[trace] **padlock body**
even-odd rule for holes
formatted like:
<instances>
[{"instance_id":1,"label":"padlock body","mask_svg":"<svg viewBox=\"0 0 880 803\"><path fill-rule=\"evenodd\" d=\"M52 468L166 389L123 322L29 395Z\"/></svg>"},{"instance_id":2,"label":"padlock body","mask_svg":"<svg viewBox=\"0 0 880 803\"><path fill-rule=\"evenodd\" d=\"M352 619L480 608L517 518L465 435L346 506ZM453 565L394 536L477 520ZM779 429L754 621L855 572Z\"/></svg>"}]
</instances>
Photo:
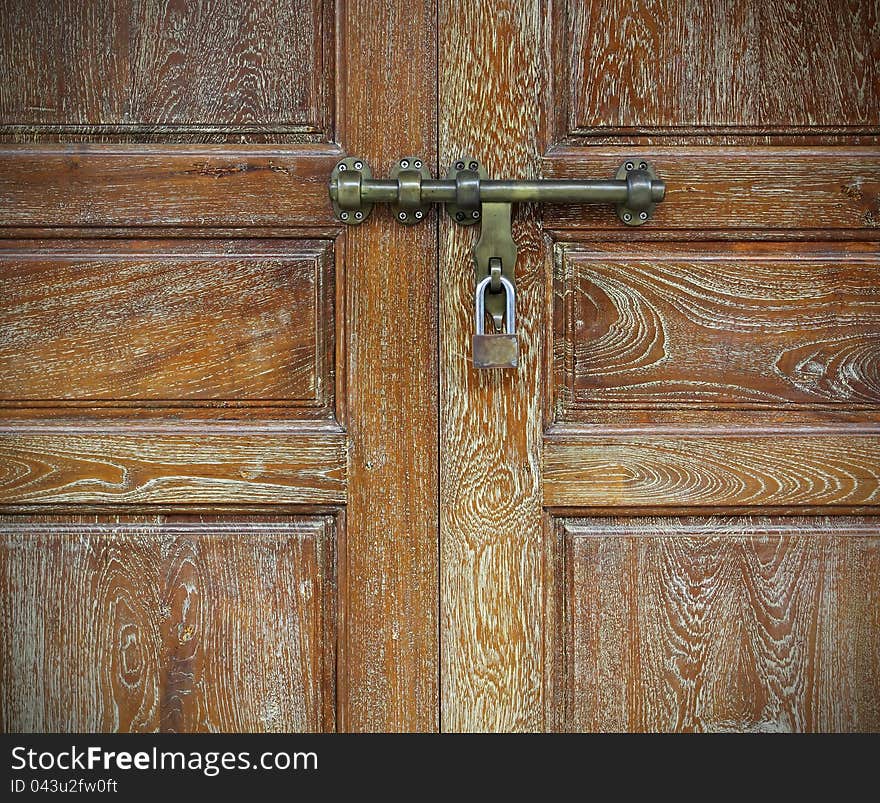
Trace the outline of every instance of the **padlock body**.
<instances>
[{"instance_id":1,"label":"padlock body","mask_svg":"<svg viewBox=\"0 0 880 803\"><path fill-rule=\"evenodd\" d=\"M516 334L475 334L473 338L473 363L476 368L495 368L518 367L518 346Z\"/></svg>"}]
</instances>

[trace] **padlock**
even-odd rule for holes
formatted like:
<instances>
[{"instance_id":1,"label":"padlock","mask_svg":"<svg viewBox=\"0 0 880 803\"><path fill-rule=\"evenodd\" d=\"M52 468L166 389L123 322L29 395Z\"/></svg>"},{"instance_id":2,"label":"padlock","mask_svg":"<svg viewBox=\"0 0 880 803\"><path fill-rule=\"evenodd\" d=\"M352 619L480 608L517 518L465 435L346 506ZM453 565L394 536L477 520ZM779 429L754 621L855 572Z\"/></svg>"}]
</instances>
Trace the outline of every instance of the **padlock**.
<instances>
[{"instance_id":1,"label":"padlock","mask_svg":"<svg viewBox=\"0 0 880 803\"><path fill-rule=\"evenodd\" d=\"M515 290L513 284L504 276L500 277L501 287L506 296L505 313L505 332L500 334L485 334L485 295L492 280L492 276L487 276L477 284L475 304L476 319L473 340L473 362L475 367L480 369L493 368L518 367L518 346L515 328Z\"/></svg>"}]
</instances>

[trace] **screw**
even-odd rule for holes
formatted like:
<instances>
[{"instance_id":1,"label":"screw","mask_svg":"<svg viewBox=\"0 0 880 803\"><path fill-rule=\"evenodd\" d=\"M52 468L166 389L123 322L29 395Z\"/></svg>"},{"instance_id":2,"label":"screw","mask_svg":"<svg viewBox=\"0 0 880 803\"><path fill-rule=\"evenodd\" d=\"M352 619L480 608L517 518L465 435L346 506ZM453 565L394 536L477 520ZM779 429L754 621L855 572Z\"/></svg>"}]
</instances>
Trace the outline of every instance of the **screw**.
<instances>
[{"instance_id":1,"label":"screw","mask_svg":"<svg viewBox=\"0 0 880 803\"><path fill-rule=\"evenodd\" d=\"M423 217L423 212L420 210L416 210L418 211L415 211L414 215L417 220L421 220Z\"/></svg>"},{"instance_id":2,"label":"screw","mask_svg":"<svg viewBox=\"0 0 880 803\"><path fill-rule=\"evenodd\" d=\"M627 212L623 214L623 220L628 223L632 220L632 216L631 213Z\"/></svg>"},{"instance_id":3,"label":"screw","mask_svg":"<svg viewBox=\"0 0 880 803\"><path fill-rule=\"evenodd\" d=\"M464 162L460 161L455 164L455 169L458 170L463 170L465 166Z\"/></svg>"},{"instance_id":4,"label":"screw","mask_svg":"<svg viewBox=\"0 0 880 803\"><path fill-rule=\"evenodd\" d=\"M476 210L472 212L472 217L475 219L479 219L480 215L480 212Z\"/></svg>"},{"instance_id":5,"label":"screw","mask_svg":"<svg viewBox=\"0 0 880 803\"><path fill-rule=\"evenodd\" d=\"M355 170L356 170L360 171L363 167L363 163L360 161L355 161L353 166Z\"/></svg>"},{"instance_id":6,"label":"screw","mask_svg":"<svg viewBox=\"0 0 880 803\"><path fill-rule=\"evenodd\" d=\"M625 165L625 170L630 171L634 169L634 164L631 162L627 162Z\"/></svg>"},{"instance_id":7,"label":"screw","mask_svg":"<svg viewBox=\"0 0 880 803\"><path fill-rule=\"evenodd\" d=\"M473 171L477 171L479 167L478 163L475 161L471 161L469 164L469 170Z\"/></svg>"},{"instance_id":8,"label":"screw","mask_svg":"<svg viewBox=\"0 0 880 803\"><path fill-rule=\"evenodd\" d=\"M646 162L642 161L639 165L639 169L641 170L645 170L649 167L648 166Z\"/></svg>"},{"instance_id":9,"label":"screw","mask_svg":"<svg viewBox=\"0 0 880 803\"><path fill-rule=\"evenodd\" d=\"M409 161L406 159L402 159L400 162L400 166L405 169L409 167Z\"/></svg>"},{"instance_id":10,"label":"screw","mask_svg":"<svg viewBox=\"0 0 880 803\"><path fill-rule=\"evenodd\" d=\"M455 215L456 220L460 221L464 221L465 216L463 212L459 211Z\"/></svg>"},{"instance_id":11,"label":"screw","mask_svg":"<svg viewBox=\"0 0 880 803\"><path fill-rule=\"evenodd\" d=\"M423 164L421 160L415 160L414 165L415 169L421 169L423 165Z\"/></svg>"},{"instance_id":12,"label":"screw","mask_svg":"<svg viewBox=\"0 0 880 803\"><path fill-rule=\"evenodd\" d=\"M355 214L355 218L358 220L362 220L363 218L363 214L361 211L357 211Z\"/></svg>"},{"instance_id":13,"label":"screw","mask_svg":"<svg viewBox=\"0 0 880 803\"><path fill-rule=\"evenodd\" d=\"M341 212L340 217L343 221L347 221L349 217L349 213L347 212Z\"/></svg>"},{"instance_id":14,"label":"screw","mask_svg":"<svg viewBox=\"0 0 880 803\"><path fill-rule=\"evenodd\" d=\"M407 213L402 211L403 212L400 212L398 216L401 221L403 221L407 219Z\"/></svg>"},{"instance_id":15,"label":"screw","mask_svg":"<svg viewBox=\"0 0 880 803\"><path fill-rule=\"evenodd\" d=\"M347 165L343 163L342 163L337 166L339 171L341 172L347 170Z\"/></svg>"},{"instance_id":16,"label":"screw","mask_svg":"<svg viewBox=\"0 0 880 803\"><path fill-rule=\"evenodd\" d=\"M646 211L642 211L641 213L640 211L639 218L643 221L644 221L648 219L648 214Z\"/></svg>"}]
</instances>

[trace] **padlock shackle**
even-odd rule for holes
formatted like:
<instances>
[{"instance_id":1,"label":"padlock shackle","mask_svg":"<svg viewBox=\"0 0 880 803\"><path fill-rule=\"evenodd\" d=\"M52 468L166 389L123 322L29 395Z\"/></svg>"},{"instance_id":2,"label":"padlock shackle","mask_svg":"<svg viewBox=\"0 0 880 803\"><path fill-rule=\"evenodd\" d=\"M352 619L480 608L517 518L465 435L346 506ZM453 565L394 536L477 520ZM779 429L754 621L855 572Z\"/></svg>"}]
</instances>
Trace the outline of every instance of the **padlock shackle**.
<instances>
[{"instance_id":1,"label":"padlock shackle","mask_svg":"<svg viewBox=\"0 0 880 803\"><path fill-rule=\"evenodd\" d=\"M477 335L485 335L485 295L492 280L492 276L486 276L477 285L475 303L475 331ZM503 275L499 277L502 289L505 294L505 320L506 334L515 334L515 286Z\"/></svg>"}]
</instances>

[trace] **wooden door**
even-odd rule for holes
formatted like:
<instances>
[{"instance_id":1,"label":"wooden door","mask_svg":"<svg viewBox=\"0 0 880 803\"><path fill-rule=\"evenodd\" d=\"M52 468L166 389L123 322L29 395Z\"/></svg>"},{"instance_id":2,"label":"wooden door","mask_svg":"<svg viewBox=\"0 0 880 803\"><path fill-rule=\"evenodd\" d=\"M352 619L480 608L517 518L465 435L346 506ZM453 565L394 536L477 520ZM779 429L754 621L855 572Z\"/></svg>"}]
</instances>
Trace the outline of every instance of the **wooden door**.
<instances>
[{"instance_id":1,"label":"wooden door","mask_svg":"<svg viewBox=\"0 0 880 803\"><path fill-rule=\"evenodd\" d=\"M332 167L345 152L366 154L381 169L416 146L434 163L436 60L434 9L430 2L300 0L89 2L6 0L0 4L0 392L0 727L6 731L431 730L437 725L437 434L435 229L393 227L382 213L359 230L343 229L332 217L326 185Z\"/></svg>"},{"instance_id":2,"label":"wooden door","mask_svg":"<svg viewBox=\"0 0 880 803\"><path fill-rule=\"evenodd\" d=\"M6 730L432 730L471 730L880 729L880 437L878 8L873 1L641 3L528 0L201 2L32 3L0 2L0 513L0 726ZM398 157L418 151L435 172L471 152L497 177L608 177L629 156L650 159L668 184L668 196L648 226L623 229L608 208L520 208L515 217L521 368L478 372L469 365L473 286L468 256L475 236L438 216L418 228L399 227L378 207L365 225L343 231L332 218L325 185L342 154L363 155L383 176Z\"/></svg>"},{"instance_id":3,"label":"wooden door","mask_svg":"<svg viewBox=\"0 0 880 803\"><path fill-rule=\"evenodd\" d=\"M477 372L468 363L473 287L468 262L473 233L441 221L441 690L443 726L454 730L880 730L880 364L880 9L874 0L624 2L560 0L440 1L439 123L441 164L472 153L498 178L610 178L626 158L648 158L668 185L667 197L648 226L626 229L603 207L520 208L515 215L520 369Z\"/></svg>"}]
</instances>

